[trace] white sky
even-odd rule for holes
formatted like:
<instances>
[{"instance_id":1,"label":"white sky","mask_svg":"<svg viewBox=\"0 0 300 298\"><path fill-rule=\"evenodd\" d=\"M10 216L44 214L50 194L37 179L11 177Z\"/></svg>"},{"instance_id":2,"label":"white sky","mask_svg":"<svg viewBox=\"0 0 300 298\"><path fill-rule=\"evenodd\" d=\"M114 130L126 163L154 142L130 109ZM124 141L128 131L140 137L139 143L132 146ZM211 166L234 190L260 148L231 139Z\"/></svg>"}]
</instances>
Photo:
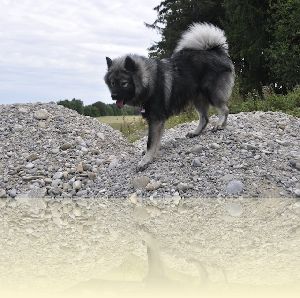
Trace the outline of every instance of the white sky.
<instances>
[{"instance_id":1,"label":"white sky","mask_svg":"<svg viewBox=\"0 0 300 298\"><path fill-rule=\"evenodd\" d=\"M113 0L0 0L0 103L45 102L76 98L82 99L86 105L100 100L107 103L111 102L109 93L103 79L106 69L105 56L113 58L128 53L147 55L147 48L155 41L160 40L156 31L145 28L144 22L152 23L156 18L156 12L152 10L161 0L129 0L125 1Z\"/></svg>"}]
</instances>

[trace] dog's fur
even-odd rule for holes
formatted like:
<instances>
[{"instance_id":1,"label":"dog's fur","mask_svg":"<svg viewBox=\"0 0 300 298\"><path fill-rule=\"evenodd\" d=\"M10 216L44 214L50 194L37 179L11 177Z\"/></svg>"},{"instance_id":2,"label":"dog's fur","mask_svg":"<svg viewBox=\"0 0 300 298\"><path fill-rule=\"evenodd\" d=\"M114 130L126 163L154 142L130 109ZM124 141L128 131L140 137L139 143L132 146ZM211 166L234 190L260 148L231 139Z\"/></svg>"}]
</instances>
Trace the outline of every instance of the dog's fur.
<instances>
[{"instance_id":1,"label":"dog's fur","mask_svg":"<svg viewBox=\"0 0 300 298\"><path fill-rule=\"evenodd\" d=\"M228 45L223 31L213 25L205 23L194 23L181 37L171 58L159 60L131 54L112 60L106 57L108 69L104 79L110 90L112 97L120 108L125 104L142 107L142 116L147 120L149 130L146 154L138 165L139 170L145 169L155 156L159 149L165 121L169 117L182 111L189 103L193 103L199 113L200 118L198 126L193 132L188 133L187 137L194 137L200 134L208 122L208 109L210 104L219 110L219 120L214 130L222 129L226 124L228 113L227 102L231 94L234 82L234 69L233 64L228 54Z\"/></svg>"}]
</instances>

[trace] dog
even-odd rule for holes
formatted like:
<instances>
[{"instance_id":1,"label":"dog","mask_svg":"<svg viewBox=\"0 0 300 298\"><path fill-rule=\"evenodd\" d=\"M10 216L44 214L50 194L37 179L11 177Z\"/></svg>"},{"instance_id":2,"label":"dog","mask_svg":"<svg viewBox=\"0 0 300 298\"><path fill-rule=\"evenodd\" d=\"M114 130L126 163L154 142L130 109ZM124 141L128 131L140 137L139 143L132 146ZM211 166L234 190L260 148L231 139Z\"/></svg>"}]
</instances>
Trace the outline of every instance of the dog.
<instances>
[{"instance_id":1,"label":"dog","mask_svg":"<svg viewBox=\"0 0 300 298\"><path fill-rule=\"evenodd\" d=\"M162 59L156 59L148 58L134 54L130 54L114 59L106 57L107 69L104 79L110 91L112 99L116 101L116 105L121 108L126 104L140 107L142 115L148 122L148 132L147 151L138 165L137 170L142 171L152 162L159 149L165 121L172 115L180 113L191 102L199 113L199 124L195 130L186 135L191 138L198 136L208 124L208 109L210 105L216 107L218 111L218 121L213 131L225 128L229 111L227 103L231 95L235 77L233 63L228 53L228 44L223 30L211 24L205 23L194 23L182 35L171 57Z\"/></svg>"}]
</instances>

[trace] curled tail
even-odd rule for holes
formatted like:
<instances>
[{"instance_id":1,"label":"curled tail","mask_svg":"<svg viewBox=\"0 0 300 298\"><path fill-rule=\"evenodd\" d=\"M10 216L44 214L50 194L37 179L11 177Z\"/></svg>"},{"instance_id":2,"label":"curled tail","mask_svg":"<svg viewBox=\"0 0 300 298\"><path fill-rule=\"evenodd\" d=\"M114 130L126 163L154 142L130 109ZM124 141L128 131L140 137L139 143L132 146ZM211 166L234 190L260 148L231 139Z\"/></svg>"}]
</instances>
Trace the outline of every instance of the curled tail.
<instances>
[{"instance_id":1,"label":"curled tail","mask_svg":"<svg viewBox=\"0 0 300 298\"><path fill-rule=\"evenodd\" d=\"M175 47L174 53L178 52L184 49L203 50L207 50L217 48L223 49L228 54L228 44L225 35L224 31L217 27L211 24L207 23L195 23L190 26L188 30L183 33L181 38L178 43L176 49Z\"/></svg>"}]
</instances>

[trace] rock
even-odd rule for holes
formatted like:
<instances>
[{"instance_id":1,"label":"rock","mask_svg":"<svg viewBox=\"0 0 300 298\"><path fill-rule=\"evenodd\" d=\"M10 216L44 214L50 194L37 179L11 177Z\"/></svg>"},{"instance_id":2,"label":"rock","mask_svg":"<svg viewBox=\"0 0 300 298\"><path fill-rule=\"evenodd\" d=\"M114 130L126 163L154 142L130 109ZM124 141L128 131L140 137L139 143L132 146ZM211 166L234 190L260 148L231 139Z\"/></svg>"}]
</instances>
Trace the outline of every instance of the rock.
<instances>
[{"instance_id":1,"label":"rock","mask_svg":"<svg viewBox=\"0 0 300 298\"><path fill-rule=\"evenodd\" d=\"M191 149L191 152L195 153L199 153L203 152L204 149L203 146L199 145L196 146Z\"/></svg>"},{"instance_id":2,"label":"rock","mask_svg":"<svg viewBox=\"0 0 300 298\"><path fill-rule=\"evenodd\" d=\"M227 185L226 189L227 193L233 195L238 194L244 190L244 185L241 181L237 180L233 180L231 181L230 181Z\"/></svg>"},{"instance_id":3,"label":"rock","mask_svg":"<svg viewBox=\"0 0 300 298\"><path fill-rule=\"evenodd\" d=\"M78 180L74 182L73 185L73 189L75 190L79 190L82 186L82 182Z\"/></svg>"},{"instance_id":4,"label":"rock","mask_svg":"<svg viewBox=\"0 0 300 298\"><path fill-rule=\"evenodd\" d=\"M177 189L181 191L184 191L188 189L192 188L189 184L180 182L177 186Z\"/></svg>"},{"instance_id":5,"label":"rock","mask_svg":"<svg viewBox=\"0 0 300 298\"><path fill-rule=\"evenodd\" d=\"M136 205L137 203L137 199L138 201L136 193L133 193L129 198L129 200L131 203Z\"/></svg>"},{"instance_id":6,"label":"rock","mask_svg":"<svg viewBox=\"0 0 300 298\"><path fill-rule=\"evenodd\" d=\"M57 172L53 175L52 179L56 180L59 179L63 178L63 174L64 176L63 172Z\"/></svg>"},{"instance_id":7,"label":"rock","mask_svg":"<svg viewBox=\"0 0 300 298\"><path fill-rule=\"evenodd\" d=\"M136 177L132 180L132 184L135 189L145 189L148 184L150 181L150 179L148 177L144 176L138 176L140 177Z\"/></svg>"},{"instance_id":8,"label":"rock","mask_svg":"<svg viewBox=\"0 0 300 298\"><path fill-rule=\"evenodd\" d=\"M97 138L98 138L102 140L106 139L105 138L104 134L102 133L98 133L96 134Z\"/></svg>"},{"instance_id":9,"label":"rock","mask_svg":"<svg viewBox=\"0 0 300 298\"><path fill-rule=\"evenodd\" d=\"M25 167L28 169L31 169L35 167L36 166L32 163L28 163L28 165L27 163Z\"/></svg>"},{"instance_id":10,"label":"rock","mask_svg":"<svg viewBox=\"0 0 300 298\"><path fill-rule=\"evenodd\" d=\"M81 173L84 171L83 167L83 163L81 161L76 167L76 172Z\"/></svg>"},{"instance_id":11,"label":"rock","mask_svg":"<svg viewBox=\"0 0 300 298\"><path fill-rule=\"evenodd\" d=\"M28 113L28 109L23 107L21 107L17 110L21 113Z\"/></svg>"},{"instance_id":12,"label":"rock","mask_svg":"<svg viewBox=\"0 0 300 298\"><path fill-rule=\"evenodd\" d=\"M50 151L54 154L60 153L58 152L61 151L57 148L55 148Z\"/></svg>"},{"instance_id":13,"label":"rock","mask_svg":"<svg viewBox=\"0 0 300 298\"><path fill-rule=\"evenodd\" d=\"M196 157L198 158L195 158L192 162L192 166L195 167L200 167L202 164L200 160L200 158Z\"/></svg>"},{"instance_id":14,"label":"rock","mask_svg":"<svg viewBox=\"0 0 300 298\"><path fill-rule=\"evenodd\" d=\"M6 198L7 197L6 192L4 189L0 189L0 198Z\"/></svg>"},{"instance_id":15,"label":"rock","mask_svg":"<svg viewBox=\"0 0 300 298\"><path fill-rule=\"evenodd\" d=\"M88 178L91 180L95 180L96 178L96 173L90 172L88 174Z\"/></svg>"},{"instance_id":16,"label":"rock","mask_svg":"<svg viewBox=\"0 0 300 298\"><path fill-rule=\"evenodd\" d=\"M297 196L295 197L300 197L300 188L297 188L294 190L294 194Z\"/></svg>"},{"instance_id":17,"label":"rock","mask_svg":"<svg viewBox=\"0 0 300 298\"><path fill-rule=\"evenodd\" d=\"M8 195L13 198L15 198L17 194L17 190L16 189L12 189L8 191Z\"/></svg>"},{"instance_id":18,"label":"rock","mask_svg":"<svg viewBox=\"0 0 300 298\"><path fill-rule=\"evenodd\" d=\"M71 148L72 146L72 144L70 143L63 143L65 144L61 145L60 149L63 150L67 150Z\"/></svg>"},{"instance_id":19,"label":"rock","mask_svg":"<svg viewBox=\"0 0 300 298\"><path fill-rule=\"evenodd\" d=\"M110 163L108 169L110 170L115 168L119 166L119 164L118 159L113 159Z\"/></svg>"},{"instance_id":20,"label":"rock","mask_svg":"<svg viewBox=\"0 0 300 298\"><path fill-rule=\"evenodd\" d=\"M35 153L33 153L28 156L26 158L27 161L33 161L38 159L40 157Z\"/></svg>"},{"instance_id":21,"label":"rock","mask_svg":"<svg viewBox=\"0 0 300 298\"><path fill-rule=\"evenodd\" d=\"M213 149L219 149L220 147L220 145L216 143L212 143L210 147Z\"/></svg>"},{"instance_id":22,"label":"rock","mask_svg":"<svg viewBox=\"0 0 300 298\"><path fill-rule=\"evenodd\" d=\"M45 121L39 121L38 123L38 127L43 129L47 128L47 125Z\"/></svg>"},{"instance_id":23,"label":"rock","mask_svg":"<svg viewBox=\"0 0 300 298\"><path fill-rule=\"evenodd\" d=\"M157 189L161 186L161 182L159 181L153 181L149 183L148 183L146 187L146 190L151 191L153 191Z\"/></svg>"},{"instance_id":24,"label":"rock","mask_svg":"<svg viewBox=\"0 0 300 298\"><path fill-rule=\"evenodd\" d=\"M34 113L34 118L38 120L47 120L49 117L50 116L48 112L46 111L48 110L42 109L39 110Z\"/></svg>"}]
</instances>

